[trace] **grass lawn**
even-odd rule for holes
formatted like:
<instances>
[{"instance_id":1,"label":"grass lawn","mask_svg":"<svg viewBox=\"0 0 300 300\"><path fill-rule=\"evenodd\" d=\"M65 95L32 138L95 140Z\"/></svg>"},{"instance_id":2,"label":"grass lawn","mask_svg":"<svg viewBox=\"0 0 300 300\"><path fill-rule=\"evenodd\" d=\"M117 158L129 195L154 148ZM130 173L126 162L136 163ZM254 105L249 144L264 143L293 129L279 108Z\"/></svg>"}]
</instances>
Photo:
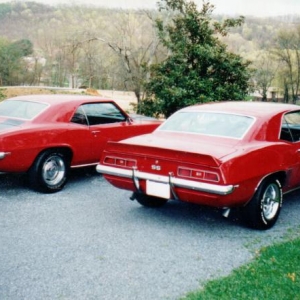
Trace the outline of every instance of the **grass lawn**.
<instances>
[{"instance_id":1,"label":"grass lawn","mask_svg":"<svg viewBox=\"0 0 300 300\"><path fill-rule=\"evenodd\" d=\"M240 268L235 270L227 277L211 281L206 284L202 290L188 294L184 299L187 300L223 299L238 300L244 299L259 300L278 300L282 299L291 300L300 300L300 238L283 243L273 245L269 247L262 248L254 261Z\"/></svg>"}]
</instances>

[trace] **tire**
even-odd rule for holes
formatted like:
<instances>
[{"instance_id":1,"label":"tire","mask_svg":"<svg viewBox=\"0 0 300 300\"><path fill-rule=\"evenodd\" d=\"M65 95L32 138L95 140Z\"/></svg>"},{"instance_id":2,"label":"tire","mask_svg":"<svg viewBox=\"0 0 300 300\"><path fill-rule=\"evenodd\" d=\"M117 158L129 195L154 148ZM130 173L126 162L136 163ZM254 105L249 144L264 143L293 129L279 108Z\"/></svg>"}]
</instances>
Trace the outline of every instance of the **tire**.
<instances>
[{"instance_id":1,"label":"tire","mask_svg":"<svg viewBox=\"0 0 300 300\"><path fill-rule=\"evenodd\" d=\"M166 204L168 200L166 199L156 197L147 195L139 193L135 195L135 199L136 199L138 203L146 207L155 208L161 207Z\"/></svg>"},{"instance_id":2,"label":"tire","mask_svg":"<svg viewBox=\"0 0 300 300\"><path fill-rule=\"evenodd\" d=\"M244 209L244 217L250 227L257 229L264 230L270 229L276 222L280 213L282 205L282 188L280 182L276 179L268 179L263 181L256 192L251 200Z\"/></svg>"},{"instance_id":3,"label":"tire","mask_svg":"<svg viewBox=\"0 0 300 300\"><path fill-rule=\"evenodd\" d=\"M35 190L46 193L52 193L60 191L66 183L67 179L67 175L69 167L67 160L63 153L52 150L48 150L40 154L34 163L29 172L29 179L32 186Z\"/></svg>"}]
</instances>

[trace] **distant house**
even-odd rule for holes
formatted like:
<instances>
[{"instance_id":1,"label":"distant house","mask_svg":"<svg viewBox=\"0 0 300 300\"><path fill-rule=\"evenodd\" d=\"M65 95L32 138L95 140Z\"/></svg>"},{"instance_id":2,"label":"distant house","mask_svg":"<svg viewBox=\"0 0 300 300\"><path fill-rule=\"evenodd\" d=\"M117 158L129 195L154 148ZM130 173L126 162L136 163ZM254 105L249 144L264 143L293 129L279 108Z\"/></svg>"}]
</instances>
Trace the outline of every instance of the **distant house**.
<instances>
[{"instance_id":1,"label":"distant house","mask_svg":"<svg viewBox=\"0 0 300 300\"><path fill-rule=\"evenodd\" d=\"M283 92L281 89L274 87L270 87L267 92L267 102L284 102L284 97ZM262 101L262 99L263 97L261 92L259 91L256 91L250 95L252 96L254 101Z\"/></svg>"},{"instance_id":2,"label":"distant house","mask_svg":"<svg viewBox=\"0 0 300 300\"><path fill-rule=\"evenodd\" d=\"M34 69L36 64L39 64L44 67L46 64L46 59L41 57L24 57L24 61L26 61L28 69L31 70L33 70Z\"/></svg>"}]
</instances>

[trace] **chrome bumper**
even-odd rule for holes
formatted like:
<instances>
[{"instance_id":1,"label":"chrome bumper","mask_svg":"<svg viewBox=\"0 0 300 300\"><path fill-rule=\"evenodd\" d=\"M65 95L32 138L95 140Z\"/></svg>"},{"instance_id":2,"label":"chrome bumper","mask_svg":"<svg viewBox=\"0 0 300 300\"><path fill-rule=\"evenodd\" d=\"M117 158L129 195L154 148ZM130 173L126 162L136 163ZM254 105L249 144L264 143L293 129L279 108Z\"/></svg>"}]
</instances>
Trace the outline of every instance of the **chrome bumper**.
<instances>
[{"instance_id":1,"label":"chrome bumper","mask_svg":"<svg viewBox=\"0 0 300 300\"><path fill-rule=\"evenodd\" d=\"M5 158L7 156L11 154L10 152L0 152L0 160Z\"/></svg>"},{"instance_id":2,"label":"chrome bumper","mask_svg":"<svg viewBox=\"0 0 300 300\"><path fill-rule=\"evenodd\" d=\"M173 194L175 193L173 187L177 187L184 188L197 191L205 192L220 195L227 195L233 192L236 186L232 185L219 185L199 182L191 180L177 178L172 175L174 174L169 174L169 176L162 176L139 171L135 169L124 169L98 164L96 168L97 172L104 174L112 175L120 177L131 178L138 191L139 189L139 179L148 180L163 183L169 184Z\"/></svg>"}]
</instances>

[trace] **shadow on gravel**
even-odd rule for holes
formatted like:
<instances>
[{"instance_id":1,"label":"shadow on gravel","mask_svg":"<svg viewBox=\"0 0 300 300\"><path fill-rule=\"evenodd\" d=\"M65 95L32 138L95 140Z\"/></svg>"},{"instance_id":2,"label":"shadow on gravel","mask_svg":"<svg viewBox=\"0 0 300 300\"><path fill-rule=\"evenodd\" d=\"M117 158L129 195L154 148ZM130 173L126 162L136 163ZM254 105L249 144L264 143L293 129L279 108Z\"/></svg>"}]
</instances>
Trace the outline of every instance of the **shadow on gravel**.
<instances>
[{"instance_id":1,"label":"shadow on gravel","mask_svg":"<svg viewBox=\"0 0 300 300\"><path fill-rule=\"evenodd\" d=\"M244 230L259 232L260 231L250 228L243 219L240 209L232 209L228 217L226 219L223 215L223 210L221 209L197 205L196 204L186 203L178 201L170 200L166 205L160 208L149 208L141 206L135 200L132 204L136 207L129 212L134 214L134 219L143 219L143 221L152 222L171 223L175 225L186 226L190 228L194 226L198 228L205 227L218 228L225 227L235 227ZM284 198L282 210L278 220L275 226L266 232L272 231L276 228L281 227L300 226L300 222L298 220L300 209L300 190L284 195Z\"/></svg>"},{"instance_id":2,"label":"shadow on gravel","mask_svg":"<svg viewBox=\"0 0 300 300\"><path fill-rule=\"evenodd\" d=\"M4 173L0 173L0 188L2 192L12 189L17 190L32 190L28 179L28 175L25 173L19 174ZM69 178L65 188L67 188L68 184L72 184L77 182L80 181L89 180L89 178L98 177L103 176L96 172L95 167L90 167L88 168L72 169L69 173Z\"/></svg>"},{"instance_id":3,"label":"shadow on gravel","mask_svg":"<svg viewBox=\"0 0 300 300\"><path fill-rule=\"evenodd\" d=\"M15 189L21 190L24 189L29 189L29 186L27 178L25 174L9 174L1 173L0 176L0 186L1 192L4 192L8 190Z\"/></svg>"},{"instance_id":4,"label":"shadow on gravel","mask_svg":"<svg viewBox=\"0 0 300 300\"><path fill-rule=\"evenodd\" d=\"M172 226L195 228L198 230L202 227L220 228L220 226L231 227L245 227L244 222L240 219L238 211L234 210L231 212L228 218L226 218L222 215L223 211L222 209L215 208L197 205L195 204L180 202L181 201L170 200L166 205L160 208L149 208L141 206L136 202L131 203L137 207L130 210L131 218L135 220L143 220L143 222L154 222L163 226L166 224L172 224Z\"/></svg>"},{"instance_id":5,"label":"shadow on gravel","mask_svg":"<svg viewBox=\"0 0 300 300\"><path fill-rule=\"evenodd\" d=\"M228 218L222 217L223 210L215 208L207 207L179 201L171 200L164 206L160 208L150 208L144 207L135 201L132 202L129 200L130 192L118 190L105 181L101 174L97 173L95 167L88 168L72 169L69 174L69 179L64 189L67 191L75 186L79 191L83 188L94 188L90 183L97 178L101 178L102 186L99 186L99 181L94 182L101 190L104 188L112 194L126 193L125 198L121 195L123 203L119 204L124 207L123 213L125 218L129 218L133 222L150 222L162 225L169 224L173 226L195 228L198 230L202 227L219 228L223 226L231 228L239 228L239 230L250 230L244 222L238 209L232 209ZM275 227L300 226L298 219L300 208L300 190L284 195L283 207L278 221ZM30 186L27 174L8 174L0 173L0 184L1 194L19 193L23 191L36 193ZM118 201L119 195L118 198L111 201Z\"/></svg>"}]
</instances>

